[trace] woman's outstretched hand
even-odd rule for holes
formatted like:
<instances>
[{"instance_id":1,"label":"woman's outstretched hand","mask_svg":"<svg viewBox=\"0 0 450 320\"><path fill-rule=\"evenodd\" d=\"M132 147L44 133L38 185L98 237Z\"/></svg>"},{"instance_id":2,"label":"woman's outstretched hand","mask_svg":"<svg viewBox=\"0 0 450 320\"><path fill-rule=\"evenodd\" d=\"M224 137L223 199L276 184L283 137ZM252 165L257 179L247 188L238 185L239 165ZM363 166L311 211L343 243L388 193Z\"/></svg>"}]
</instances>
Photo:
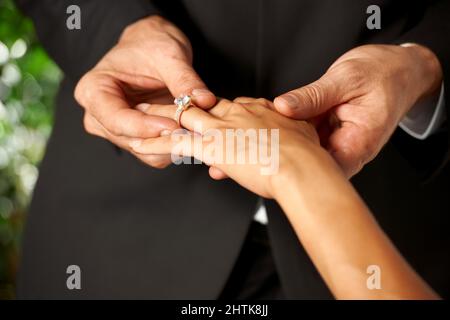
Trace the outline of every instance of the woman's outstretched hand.
<instances>
[{"instance_id":1,"label":"woman's outstretched hand","mask_svg":"<svg viewBox=\"0 0 450 320\"><path fill-rule=\"evenodd\" d=\"M370 212L346 178L343 172L331 157L319 144L319 138L313 125L307 122L289 119L272 110L273 104L265 99L239 98L233 101L222 100L208 112L193 106L182 113L181 124L187 131L175 132L167 136L134 141L130 145L134 152L144 155L158 150L163 154L171 153L180 156L194 157L209 165L214 166L249 190L264 197L275 198L281 206L312 261L335 297L341 299L434 299L439 298L433 291L414 271L402 257L373 218ZM175 106L152 105L144 109L148 115L174 117ZM377 290L371 290L367 270L381 270L383 277Z\"/></svg>"},{"instance_id":2,"label":"woman's outstretched hand","mask_svg":"<svg viewBox=\"0 0 450 320\"><path fill-rule=\"evenodd\" d=\"M132 142L131 146L134 152L144 155L148 153L154 154L156 149L162 154L170 153L176 156L194 157L219 170L233 179L246 188L264 197L274 198L276 194L274 186L274 180L288 172L288 168L293 162L300 161L307 167L308 163L316 161L320 158L327 158L331 159L319 145L319 141L315 128L308 122L289 119L274 111L272 102L264 99L244 98L238 98L233 101L223 99L214 107L207 111L194 107L188 109L181 115L181 125L189 131L175 131L172 135ZM151 105L140 109L153 116L173 117L176 107L165 105Z\"/></svg>"}]
</instances>

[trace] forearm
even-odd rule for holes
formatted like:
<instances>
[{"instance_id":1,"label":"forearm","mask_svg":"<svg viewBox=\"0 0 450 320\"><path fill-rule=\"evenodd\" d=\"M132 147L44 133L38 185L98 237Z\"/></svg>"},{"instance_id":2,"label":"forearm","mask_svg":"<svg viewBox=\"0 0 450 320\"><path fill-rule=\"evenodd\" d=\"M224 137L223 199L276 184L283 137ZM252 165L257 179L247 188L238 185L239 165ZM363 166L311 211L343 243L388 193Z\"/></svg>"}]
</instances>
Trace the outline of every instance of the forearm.
<instances>
[{"instance_id":1,"label":"forearm","mask_svg":"<svg viewBox=\"0 0 450 320\"><path fill-rule=\"evenodd\" d=\"M285 212L302 244L326 283L337 299L417 299L438 298L433 292L408 265L385 235L351 185L343 176L331 159L324 155L319 159L301 155L302 163L291 161L288 169L284 168L286 174L282 173L279 185L283 187L276 198ZM381 271L381 290L370 290L367 286L367 268L371 265L377 265Z\"/></svg>"}]
</instances>

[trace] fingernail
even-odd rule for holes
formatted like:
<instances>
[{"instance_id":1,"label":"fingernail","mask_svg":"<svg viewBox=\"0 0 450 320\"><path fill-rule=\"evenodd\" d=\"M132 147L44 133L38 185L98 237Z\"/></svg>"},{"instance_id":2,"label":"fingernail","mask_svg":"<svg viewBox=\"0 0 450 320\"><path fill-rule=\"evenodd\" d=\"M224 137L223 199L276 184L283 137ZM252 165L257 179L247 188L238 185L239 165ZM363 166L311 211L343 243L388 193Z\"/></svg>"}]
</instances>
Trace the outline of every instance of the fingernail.
<instances>
[{"instance_id":1,"label":"fingernail","mask_svg":"<svg viewBox=\"0 0 450 320\"><path fill-rule=\"evenodd\" d=\"M295 95L290 94L286 94L286 95L281 96L281 100L282 98L286 103L289 108L296 108L298 104L299 100L298 99Z\"/></svg>"},{"instance_id":2,"label":"fingernail","mask_svg":"<svg viewBox=\"0 0 450 320\"><path fill-rule=\"evenodd\" d=\"M129 146L133 149L134 149L138 147L142 144L142 139L133 139L133 140L129 142Z\"/></svg>"},{"instance_id":3,"label":"fingernail","mask_svg":"<svg viewBox=\"0 0 450 320\"><path fill-rule=\"evenodd\" d=\"M142 103L136 106L137 111L138 110L144 112L146 112L150 106L151 105L146 103Z\"/></svg>"},{"instance_id":4,"label":"fingernail","mask_svg":"<svg viewBox=\"0 0 450 320\"><path fill-rule=\"evenodd\" d=\"M167 136L171 135L172 131L165 129L167 130L163 130L160 132L160 136Z\"/></svg>"},{"instance_id":5,"label":"fingernail","mask_svg":"<svg viewBox=\"0 0 450 320\"><path fill-rule=\"evenodd\" d=\"M195 97L210 95L210 96L214 96L212 92L206 89L195 89L192 91L192 95Z\"/></svg>"}]
</instances>

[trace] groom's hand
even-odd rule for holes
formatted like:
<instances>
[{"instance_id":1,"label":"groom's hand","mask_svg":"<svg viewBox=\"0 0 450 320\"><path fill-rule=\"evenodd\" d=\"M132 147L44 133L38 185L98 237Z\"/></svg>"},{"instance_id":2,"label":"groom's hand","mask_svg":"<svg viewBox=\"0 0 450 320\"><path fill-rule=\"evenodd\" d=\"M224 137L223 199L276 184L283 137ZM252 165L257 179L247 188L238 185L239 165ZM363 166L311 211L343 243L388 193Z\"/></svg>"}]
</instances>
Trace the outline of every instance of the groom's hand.
<instances>
[{"instance_id":1,"label":"groom's hand","mask_svg":"<svg viewBox=\"0 0 450 320\"><path fill-rule=\"evenodd\" d=\"M205 108L209 108L215 104L215 96L211 93L192 67L192 49L189 41L183 33L174 25L158 16L152 16L141 20L127 27L124 31L117 45L110 50L92 70L82 77L75 90L75 98L85 110L84 123L85 128L88 133L107 139L118 146L131 152L130 143L140 139L155 137L177 128L175 121L169 118L148 115L135 107L141 103L172 103L173 97L185 94L191 94L197 106ZM170 164L170 155L148 155L144 157L140 155L133 154L151 166L161 168Z\"/></svg>"},{"instance_id":2,"label":"groom's hand","mask_svg":"<svg viewBox=\"0 0 450 320\"><path fill-rule=\"evenodd\" d=\"M320 79L311 84L291 91L276 98L274 102L276 109L283 114L296 119L312 119L318 126L322 144L327 148L349 177L360 171L363 166L374 158L388 140L403 117L418 100L437 91L442 81L442 71L437 57L427 48L417 45L406 47L382 45L368 45L353 49L338 59Z\"/></svg>"}]
</instances>

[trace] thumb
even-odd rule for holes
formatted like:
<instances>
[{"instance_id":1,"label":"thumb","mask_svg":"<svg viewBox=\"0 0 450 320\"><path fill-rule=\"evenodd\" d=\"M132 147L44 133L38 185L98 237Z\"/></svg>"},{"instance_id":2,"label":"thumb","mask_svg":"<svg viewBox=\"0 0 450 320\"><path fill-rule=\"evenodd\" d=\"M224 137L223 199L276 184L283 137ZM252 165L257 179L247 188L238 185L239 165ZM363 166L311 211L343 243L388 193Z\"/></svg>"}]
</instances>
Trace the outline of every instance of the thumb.
<instances>
[{"instance_id":1,"label":"thumb","mask_svg":"<svg viewBox=\"0 0 450 320\"><path fill-rule=\"evenodd\" d=\"M207 87L189 63L180 59L166 58L161 60L156 67L161 79L166 85L173 96L178 97L182 95L191 95L196 106L203 108L211 108L216 102L216 97Z\"/></svg>"},{"instance_id":2,"label":"thumb","mask_svg":"<svg viewBox=\"0 0 450 320\"><path fill-rule=\"evenodd\" d=\"M332 75L326 73L323 77L316 81L303 87L288 92L277 97L274 101L274 105L277 111L289 117L302 120L311 118L322 114L333 107L344 102L343 99L344 94L340 84L343 79L334 79Z\"/></svg>"}]
</instances>

